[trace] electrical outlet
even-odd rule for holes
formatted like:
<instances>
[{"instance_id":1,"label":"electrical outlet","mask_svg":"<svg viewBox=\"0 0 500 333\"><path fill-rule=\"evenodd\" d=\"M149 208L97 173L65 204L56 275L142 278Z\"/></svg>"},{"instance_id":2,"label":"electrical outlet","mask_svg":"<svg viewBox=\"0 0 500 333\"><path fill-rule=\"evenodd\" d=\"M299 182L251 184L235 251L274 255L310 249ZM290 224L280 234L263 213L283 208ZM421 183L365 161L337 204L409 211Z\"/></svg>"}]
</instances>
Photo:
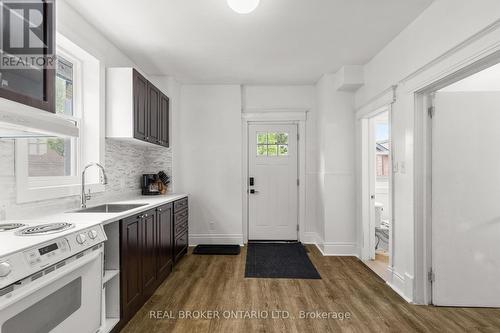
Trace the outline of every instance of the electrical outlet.
<instances>
[{"instance_id":1,"label":"electrical outlet","mask_svg":"<svg viewBox=\"0 0 500 333\"><path fill-rule=\"evenodd\" d=\"M406 167L405 162L401 162L400 168L401 170L401 174L406 174Z\"/></svg>"}]
</instances>

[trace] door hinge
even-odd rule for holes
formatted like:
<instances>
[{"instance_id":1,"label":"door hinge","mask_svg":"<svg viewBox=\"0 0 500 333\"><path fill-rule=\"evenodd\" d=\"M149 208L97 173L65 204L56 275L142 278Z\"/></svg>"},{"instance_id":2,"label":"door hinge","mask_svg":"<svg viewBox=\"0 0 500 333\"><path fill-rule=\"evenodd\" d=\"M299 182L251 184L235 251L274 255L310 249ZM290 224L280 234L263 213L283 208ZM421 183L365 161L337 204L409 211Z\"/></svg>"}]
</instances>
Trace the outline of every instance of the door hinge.
<instances>
[{"instance_id":1,"label":"door hinge","mask_svg":"<svg viewBox=\"0 0 500 333\"><path fill-rule=\"evenodd\" d=\"M297 132L297 140L299 140L300 136Z\"/></svg>"},{"instance_id":2,"label":"door hinge","mask_svg":"<svg viewBox=\"0 0 500 333\"><path fill-rule=\"evenodd\" d=\"M434 117L435 113L435 108L436 107L432 106L428 108L428 116L432 119Z\"/></svg>"},{"instance_id":3,"label":"door hinge","mask_svg":"<svg viewBox=\"0 0 500 333\"><path fill-rule=\"evenodd\" d=\"M297 186L300 186L300 181L301 180L297 179Z\"/></svg>"},{"instance_id":4,"label":"door hinge","mask_svg":"<svg viewBox=\"0 0 500 333\"><path fill-rule=\"evenodd\" d=\"M299 230L299 226L298 224L296 230L297 228L297 233Z\"/></svg>"},{"instance_id":5,"label":"door hinge","mask_svg":"<svg viewBox=\"0 0 500 333\"><path fill-rule=\"evenodd\" d=\"M435 281L435 274L432 269L428 272L428 280L431 284L432 283Z\"/></svg>"}]
</instances>

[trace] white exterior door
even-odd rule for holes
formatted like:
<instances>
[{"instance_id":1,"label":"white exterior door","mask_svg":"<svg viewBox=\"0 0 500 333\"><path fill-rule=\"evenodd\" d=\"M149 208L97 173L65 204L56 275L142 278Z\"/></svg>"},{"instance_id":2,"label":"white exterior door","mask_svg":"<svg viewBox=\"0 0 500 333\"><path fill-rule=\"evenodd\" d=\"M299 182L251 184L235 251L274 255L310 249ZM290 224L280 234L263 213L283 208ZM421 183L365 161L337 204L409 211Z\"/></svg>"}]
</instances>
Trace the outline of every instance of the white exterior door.
<instances>
[{"instance_id":1,"label":"white exterior door","mask_svg":"<svg viewBox=\"0 0 500 333\"><path fill-rule=\"evenodd\" d=\"M432 262L435 280L432 286L433 300L434 305L449 306L500 307L500 105L500 92L437 92L435 100L435 113L432 119Z\"/></svg>"},{"instance_id":2,"label":"white exterior door","mask_svg":"<svg viewBox=\"0 0 500 333\"><path fill-rule=\"evenodd\" d=\"M249 240L297 240L298 210L298 182L297 125L281 124L270 124L264 125L250 124L249 129L249 151L248 155L249 169Z\"/></svg>"}]
</instances>

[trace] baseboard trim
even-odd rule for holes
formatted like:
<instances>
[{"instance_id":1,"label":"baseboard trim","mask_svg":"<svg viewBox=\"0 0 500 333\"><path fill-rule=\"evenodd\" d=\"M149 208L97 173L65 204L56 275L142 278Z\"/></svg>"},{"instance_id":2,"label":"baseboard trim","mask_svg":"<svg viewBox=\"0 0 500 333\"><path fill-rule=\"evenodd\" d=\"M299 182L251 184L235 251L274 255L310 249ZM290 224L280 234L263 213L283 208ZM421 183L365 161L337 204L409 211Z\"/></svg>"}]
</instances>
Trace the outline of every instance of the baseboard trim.
<instances>
[{"instance_id":1,"label":"baseboard trim","mask_svg":"<svg viewBox=\"0 0 500 333\"><path fill-rule=\"evenodd\" d=\"M304 244L317 244L318 242L318 237L317 233L313 232L304 232L304 233L302 236L300 241Z\"/></svg>"},{"instance_id":2,"label":"baseboard trim","mask_svg":"<svg viewBox=\"0 0 500 333\"><path fill-rule=\"evenodd\" d=\"M406 281L405 277L400 274L396 271L395 271L393 267L389 267L388 270L391 274L391 280L386 282L391 288L392 289L400 296L406 301L409 303L412 303L412 299L405 294L407 293L403 292L407 289L406 287L407 283L411 283L413 282L412 280L408 281ZM404 274L407 275L409 274Z\"/></svg>"},{"instance_id":3,"label":"baseboard trim","mask_svg":"<svg viewBox=\"0 0 500 333\"><path fill-rule=\"evenodd\" d=\"M305 244L314 244L323 256L353 256L359 258L359 250L357 244L353 242L324 242L322 238L315 232L305 232L301 238L301 242Z\"/></svg>"},{"instance_id":4,"label":"baseboard trim","mask_svg":"<svg viewBox=\"0 0 500 333\"><path fill-rule=\"evenodd\" d=\"M189 234L189 246L195 246L199 244L236 244L243 245L243 234Z\"/></svg>"},{"instance_id":5,"label":"baseboard trim","mask_svg":"<svg viewBox=\"0 0 500 333\"><path fill-rule=\"evenodd\" d=\"M323 254L326 256L350 256L359 257L357 249L357 244L350 242L325 242L322 244Z\"/></svg>"}]
</instances>

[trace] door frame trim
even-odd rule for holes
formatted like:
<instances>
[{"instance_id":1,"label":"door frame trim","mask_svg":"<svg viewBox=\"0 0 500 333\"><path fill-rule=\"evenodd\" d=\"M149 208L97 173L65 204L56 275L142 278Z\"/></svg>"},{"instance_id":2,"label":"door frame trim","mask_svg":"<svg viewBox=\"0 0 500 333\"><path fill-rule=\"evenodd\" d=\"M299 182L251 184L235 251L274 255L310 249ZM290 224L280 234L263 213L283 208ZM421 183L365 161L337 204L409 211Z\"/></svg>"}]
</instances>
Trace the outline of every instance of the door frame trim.
<instances>
[{"instance_id":1,"label":"door frame trim","mask_svg":"<svg viewBox=\"0 0 500 333\"><path fill-rule=\"evenodd\" d=\"M299 181L298 196L298 221L299 231L297 236L299 241L306 241L305 225L306 173L305 167L306 165L306 125L308 109L247 109L242 111L242 179L242 211L243 223L242 227L244 244L248 243L249 198L248 189L249 166L248 155L248 130L250 124L296 124L299 137L297 148L298 174Z\"/></svg>"},{"instance_id":2,"label":"door frame trim","mask_svg":"<svg viewBox=\"0 0 500 333\"><path fill-rule=\"evenodd\" d=\"M368 166L372 162L371 158L376 154L374 152L370 152L372 140L371 135L373 118L385 112L388 112L389 136L389 140L391 144L391 148L389 156L389 163L390 167L388 183L389 183L389 188L391 219L391 225L389 233L389 254L390 252L388 267L389 272L392 272L394 252L394 232L395 228L394 207L394 178L393 149L392 106L395 101L394 94L392 100L388 103L370 112L360 116L359 120L361 123L361 181L362 233L363 240L361 248L361 256L362 260L370 260L372 251L374 251L374 244L371 242L375 237L371 235L375 228L373 222L374 217L373 214L371 194L375 176L372 171Z\"/></svg>"},{"instance_id":3,"label":"door frame trim","mask_svg":"<svg viewBox=\"0 0 500 333\"><path fill-rule=\"evenodd\" d=\"M429 94L450 84L480 71L500 61L500 20L498 20L445 54L415 74L407 78L400 84L406 105L414 110L412 111L414 149L413 154L414 163L413 186L414 203L413 207L414 227L414 263L413 302L417 304L432 304L432 285L428 280L427 274L432 267L432 254L431 183L432 179L431 168L431 143L432 135L427 109L430 103Z\"/></svg>"}]
</instances>

